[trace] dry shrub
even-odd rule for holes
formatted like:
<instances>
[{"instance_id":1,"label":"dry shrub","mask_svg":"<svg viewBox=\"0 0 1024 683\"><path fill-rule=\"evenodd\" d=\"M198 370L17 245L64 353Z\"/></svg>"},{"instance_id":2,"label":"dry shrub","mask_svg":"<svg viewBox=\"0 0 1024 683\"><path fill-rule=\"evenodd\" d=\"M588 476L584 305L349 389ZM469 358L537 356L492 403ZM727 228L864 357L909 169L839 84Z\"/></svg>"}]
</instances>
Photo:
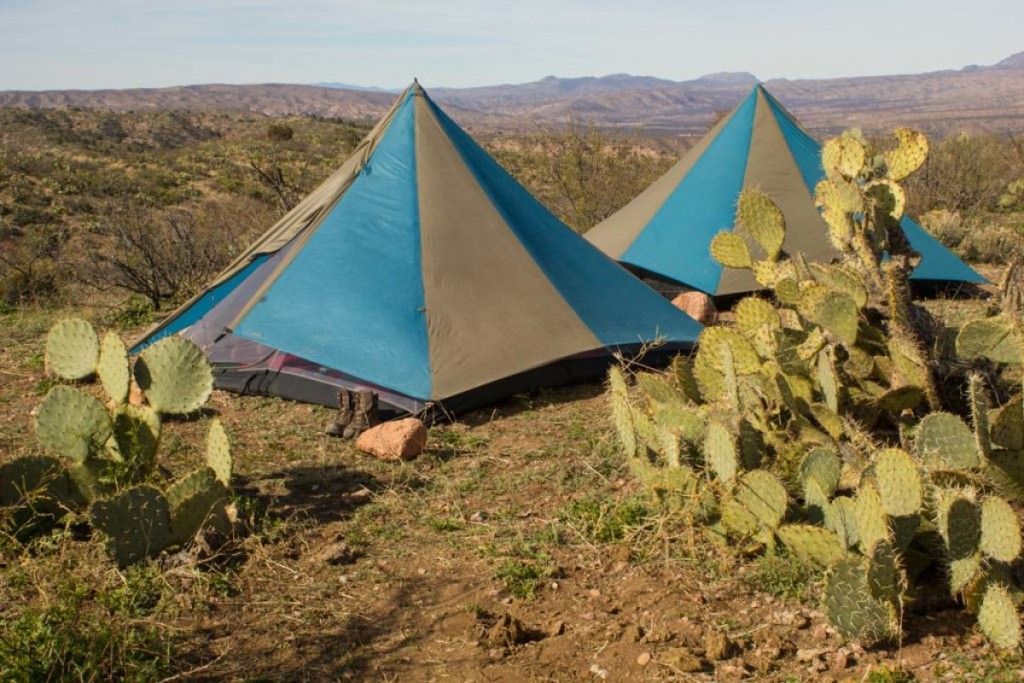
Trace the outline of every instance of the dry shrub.
<instances>
[{"instance_id":1,"label":"dry shrub","mask_svg":"<svg viewBox=\"0 0 1024 683\"><path fill-rule=\"evenodd\" d=\"M180 301L195 294L255 238L274 222L276 214L263 203L244 197L230 197L194 205L160 210L144 205L127 205L118 209L98 223L88 236L77 271L79 280L101 291L116 289L146 297L157 311L166 303Z\"/></svg>"}]
</instances>

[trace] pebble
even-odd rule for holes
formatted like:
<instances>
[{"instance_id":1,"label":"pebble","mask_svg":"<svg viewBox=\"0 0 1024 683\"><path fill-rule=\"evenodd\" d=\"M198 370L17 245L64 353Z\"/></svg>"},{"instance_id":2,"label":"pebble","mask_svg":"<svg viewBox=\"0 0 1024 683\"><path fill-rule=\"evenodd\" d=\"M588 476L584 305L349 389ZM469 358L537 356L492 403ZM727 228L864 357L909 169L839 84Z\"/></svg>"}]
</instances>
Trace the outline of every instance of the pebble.
<instances>
[{"instance_id":1,"label":"pebble","mask_svg":"<svg viewBox=\"0 0 1024 683\"><path fill-rule=\"evenodd\" d=\"M609 672L595 663L591 665L589 671L598 677L603 680L608 678Z\"/></svg>"},{"instance_id":2,"label":"pebble","mask_svg":"<svg viewBox=\"0 0 1024 683\"><path fill-rule=\"evenodd\" d=\"M644 652L637 657L636 663L642 667L647 665L651 661L652 657L651 652Z\"/></svg>"}]
</instances>

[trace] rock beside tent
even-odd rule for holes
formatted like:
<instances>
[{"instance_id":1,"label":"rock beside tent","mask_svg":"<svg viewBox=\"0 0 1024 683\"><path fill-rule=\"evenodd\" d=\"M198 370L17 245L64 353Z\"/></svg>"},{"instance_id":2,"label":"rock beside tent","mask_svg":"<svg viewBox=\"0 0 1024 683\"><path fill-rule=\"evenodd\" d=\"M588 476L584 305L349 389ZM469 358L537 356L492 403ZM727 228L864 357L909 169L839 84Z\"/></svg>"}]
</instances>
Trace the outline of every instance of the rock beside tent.
<instances>
[{"instance_id":1,"label":"rock beside tent","mask_svg":"<svg viewBox=\"0 0 1024 683\"><path fill-rule=\"evenodd\" d=\"M423 422L416 418L404 418L375 426L363 432L356 441L356 448L387 461L405 461L412 460L419 456L425 448L427 439L427 431Z\"/></svg>"}]
</instances>

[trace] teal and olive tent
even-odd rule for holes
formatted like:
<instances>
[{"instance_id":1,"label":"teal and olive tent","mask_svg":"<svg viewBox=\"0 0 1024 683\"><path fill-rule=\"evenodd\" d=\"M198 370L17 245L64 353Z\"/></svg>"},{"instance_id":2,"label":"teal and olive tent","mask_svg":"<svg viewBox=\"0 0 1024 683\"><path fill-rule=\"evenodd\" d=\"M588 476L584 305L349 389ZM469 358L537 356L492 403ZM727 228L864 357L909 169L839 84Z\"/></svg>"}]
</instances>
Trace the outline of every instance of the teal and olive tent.
<instances>
[{"instance_id":1,"label":"teal and olive tent","mask_svg":"<svg viewBox=\"0 0 1024 683\"><path fill-rule=\"evenodd\" d=\"M829 241L827 227L814 202L814 187L825 176L820 160L820 146L801 128L794 117L760 85L660 179L626 206L586 233L585 238L613 258L647 278L691 287L712 295L728 295L761 289L748 271L724 268L710 256L710 241L720 231L734 229L735 204L742 188L760 188L780 206L788 229L784 249L790 253L801 252L811 261L827 262L840 256ZM902 225L910 243L922 258L912 276L913 280L981 283L986 281L911 220L904 217Z\"/></svg>"},{"instance_id":2,"label":"teal and olive tent","mask_svg":"<svg viewBox=\"0 0 1024 683\"><path fill-rule=\"evenodd\" d=\"M433 404L455 412L522 391L594 375L606 366L614 351L631 352L658 342L661 353L690 347L702 327L560 222L511 177L414 83L339 169L230 265L208 288L146 334L135 350L176 332L198 343L214 365L219 387L337 406L339 388L373 388L385 404L413 413Z\"/></svg>"}]
</instances>

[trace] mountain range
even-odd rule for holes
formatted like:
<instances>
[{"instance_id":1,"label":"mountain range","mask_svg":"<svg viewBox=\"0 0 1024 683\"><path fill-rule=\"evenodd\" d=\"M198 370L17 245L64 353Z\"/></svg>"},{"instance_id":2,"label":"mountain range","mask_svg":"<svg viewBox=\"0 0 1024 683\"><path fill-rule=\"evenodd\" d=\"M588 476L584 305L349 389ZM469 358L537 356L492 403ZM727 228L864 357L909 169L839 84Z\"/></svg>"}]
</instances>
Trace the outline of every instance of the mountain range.
<instances>
[{"instance_id":1,"label":"mountain range","mask_svg":"<svg viewBox=\"0 0 1024 683\"><path fill-rule=\"evenodd\" d=\"M722 113L734 107L759 80L754 74L726 72L683 81L625 74L577 78L547 77L535 82L467 88L428 88L435 99L447 107L460 124L480 132L520 132L565 122L569 117L610 128L637 130L648 135L700 134ZM992 65L917 74L806 80L773 79L763 84L813 132L822 135L857 126L871 133L905 124L939 135L956 131L1024 133L1024 55L1023 51ZM151 89L30 91L0 91L0 106L40 108L71 107L118 110L198 109L233 109L269 115L313 115L351 119L376 119L394 102L395 90L335 83L238 85L210 84Z\"/></svg>"}]
</instances>

